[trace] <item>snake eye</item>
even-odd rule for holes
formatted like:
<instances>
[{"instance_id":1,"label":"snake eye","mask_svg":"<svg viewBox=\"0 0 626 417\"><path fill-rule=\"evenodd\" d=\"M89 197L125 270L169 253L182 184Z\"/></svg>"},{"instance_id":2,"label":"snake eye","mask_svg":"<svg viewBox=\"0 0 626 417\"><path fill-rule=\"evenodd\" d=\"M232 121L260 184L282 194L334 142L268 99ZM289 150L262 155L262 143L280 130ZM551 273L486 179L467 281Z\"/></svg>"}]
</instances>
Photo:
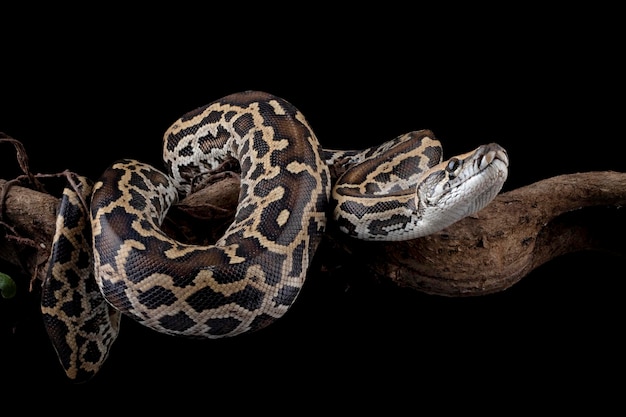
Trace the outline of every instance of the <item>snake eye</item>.
<instances>
[{"instance_id":1,"label":"snake eye","mask_svg":"<svg viewBox=\"0 0 626 417\"><path fill-rule=\"evenodd\" d=\"M446 171L448 171L450 179L454 178L456 175L456 171L458 170L462 163L458 158L451 158L448 163L446 167Z\"/></svg>"}]
</instances>

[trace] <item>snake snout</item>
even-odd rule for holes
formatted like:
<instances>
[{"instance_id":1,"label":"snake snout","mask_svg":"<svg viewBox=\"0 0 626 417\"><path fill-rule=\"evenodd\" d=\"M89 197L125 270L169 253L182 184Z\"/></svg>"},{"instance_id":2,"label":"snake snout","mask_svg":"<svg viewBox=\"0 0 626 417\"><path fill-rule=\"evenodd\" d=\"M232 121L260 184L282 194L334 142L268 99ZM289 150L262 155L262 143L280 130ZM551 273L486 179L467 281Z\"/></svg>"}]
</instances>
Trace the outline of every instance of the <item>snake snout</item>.
<instances>
[{"instance_id":1,"label":"snake snout","mask_svg":"<svg viewBox=\"0 0 626 417\"><path fill-rule=\"evenodd\" d=\"M484 145L478 150L482 155L478 160L478 167L480 171L490 165L494 160L498 160L502 162L508 167L509 162L508 155L505 149L499 145L495 143L489 143L491 144Z\"/></svg>"}]
</instances>

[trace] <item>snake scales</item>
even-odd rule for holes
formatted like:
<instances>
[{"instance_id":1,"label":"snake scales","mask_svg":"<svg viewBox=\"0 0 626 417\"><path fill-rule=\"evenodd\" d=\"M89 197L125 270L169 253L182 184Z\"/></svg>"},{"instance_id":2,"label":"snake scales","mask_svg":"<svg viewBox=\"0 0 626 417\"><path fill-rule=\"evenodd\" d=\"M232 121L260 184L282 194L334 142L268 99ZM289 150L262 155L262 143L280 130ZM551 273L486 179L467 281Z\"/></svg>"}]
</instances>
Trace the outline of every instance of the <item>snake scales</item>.
<instances>
[{"instance_id":1,"label":"snake scales","mask_svg":"<svg viewBox=\"0 0 626 417\"><path fill-rule=\"evenodd\" d=\"M429 130L411 132L377 146L359 151L324 150L302 114L286 100L262 92L248 91L224 97L182 116L164 133L163 154L167 173L136 160L120 160L111 165L93 186L86 178L77 177L75 187L66 187L59 209L56 233L42 292L42 310L45 326L67 376L76 381L86 381L99 371L117 335L122 313L161 333L191 337L220 338L261 329L285 314L298 295L329 218L340 230L358 239L385 240L407 240L438 231L485 206L498 194L507 176L508 158L503 148L493 143L442 162L442 147ZM178 242L159 229L170 206L189 193L197 182L212 173L226 158L236 158L241 168L241 189L234 221L219 240L210 246L196 246ZM338 178L331 177L329 166L340 166L346 171Z\"/></svg>"}]
</instances>

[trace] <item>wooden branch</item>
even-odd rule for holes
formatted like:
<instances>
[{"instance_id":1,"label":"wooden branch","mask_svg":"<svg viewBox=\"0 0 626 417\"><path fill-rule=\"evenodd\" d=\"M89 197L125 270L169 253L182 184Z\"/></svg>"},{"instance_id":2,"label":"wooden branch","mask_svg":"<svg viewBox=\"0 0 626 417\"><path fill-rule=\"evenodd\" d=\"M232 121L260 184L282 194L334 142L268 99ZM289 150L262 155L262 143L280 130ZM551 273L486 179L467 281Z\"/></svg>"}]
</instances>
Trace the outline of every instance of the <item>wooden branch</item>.
<instances>
[{"instance_id":1,"label":"wooden branch","mask_svg":"<svg viewBox=\"0 0 626 417\"><path fill-rule=\"evenodd\" d=\"M565 253L582 250L602 250L626 257L626 245L617 233L613 233L615 224L624 224L626 215L621 207L626 205L626 173L606 171L571 174L550 178L501 194L483 210L433 235L404 242L366 242L348 238L330 226L325 243L365 261L365 267L376 276L427 293L449 296L473 296L498 292L510 287L540 265ZM8 188L2 221L11 227L12 232L0 236L0 259L19 266L32 277L41 278L54 230L58 199L52 195L18 186ZM214 241L231 221L235 210L239 189L239 178L237 174L223 173L201 190L175 205L168 215L163 228L173 237L192 243L204 244ZM0 188L6 183L0 179Z\"/></svg>"},{"instance_id":2,"label":"wooden branch","mask_svg":"<svg viewBox=\"0 0 626 417\"><path fill-rule=\"evenodd\" d=\"M400 285L414 288L427 293L449 296L469 296L489 294L507 289L542 264L563 254L584 250L599 250L626 257L626 245L623 240L626 211L622 209L626 204L626 173L612 172L587 172L553 177L501 194L491 203L477 214L466 218L438 233L410 241L369 244L354 241L348 243L349 250L361 259L366 259L368 268L378 276L388 278Z\"/></svg>"},{"instance_id":3,"label":"wooden branch","mask_svg":"<svg viewBox=\"0 0 626 417\"><path fill-rule=\"evenodd\" d=\"M32 279L43 278L48 257L51 249L51 245L55 230L57 209L60 200L51 194L16 185L10 185L4 180L0 179L0 190L5 189L6 193L0 227L0 259L7 262Z\"/></svg>"}]
</instances>

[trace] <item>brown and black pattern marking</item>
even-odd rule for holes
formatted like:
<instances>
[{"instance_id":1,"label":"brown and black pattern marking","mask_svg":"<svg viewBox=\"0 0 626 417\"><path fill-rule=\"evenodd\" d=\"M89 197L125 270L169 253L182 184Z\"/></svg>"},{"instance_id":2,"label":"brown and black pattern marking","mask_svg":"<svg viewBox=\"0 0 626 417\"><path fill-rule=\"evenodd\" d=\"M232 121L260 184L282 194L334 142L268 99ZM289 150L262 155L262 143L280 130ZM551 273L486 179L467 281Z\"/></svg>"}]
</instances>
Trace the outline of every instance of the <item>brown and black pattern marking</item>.
<instances>
[{"instance_id":1,"label":"brown and black pattern marking","mask_svg":"<svg viewBox=\"0 0 626 417\"><path fill-rule=\"evenodd\" d=\"M44 325L66 375L77 382L83 382L94 376L103 364L118 333L120 314L109 305L101 294L94 278L91 245L91 232L88 222L87 209L82 205L82 201L89 202L92 186L88 179L81 177L76 177L78 189L67 188L62 196L58 215L55 235L46 277L42 285L41 309ZM78 196L77 192L81 192L82 200Z\"/></svg>"},{"instance_id":2,"label":"brown and black pattern marking","mask_svg":"<svg viewBox=\"0 0 626 417\"><path fill-rule=\"evenodd\" d=\"M374 198L378 195L414 188L421 174L441 162L442 156L441 144L428 129L402 135L377 147L365 151L356 164L345 172L336 183L333 192L333 197L339 200L341 195L357 195L367 198Z\"/></svg>"},{"instance_id":3,"label":"brown and black pattern marking","mask_svg":"<svg viewBox=\"0 0 626 417\"><path fill-rule=\"evenodd\" d=\"M259 92L246 92L227 97L184 115L170 127L164 136L163 149L168 175L137 161L125 160L114 163L95 186L91 208L96 276L105 298L116 308L147 326L164 333L194 337L219 338L257 330L283 315L295 300L304 281L308 267L325 227L330 185L330 179L317 139L299 111L283 99ZM160 223L175 197L166 193L178 186L180 195L185 195L196 177L214 169L227 158L237 158L242 172L239 205L232 225L215 245L203 247L188 245L173 240L160 231Z\"/></svg>"}]
</instances>

